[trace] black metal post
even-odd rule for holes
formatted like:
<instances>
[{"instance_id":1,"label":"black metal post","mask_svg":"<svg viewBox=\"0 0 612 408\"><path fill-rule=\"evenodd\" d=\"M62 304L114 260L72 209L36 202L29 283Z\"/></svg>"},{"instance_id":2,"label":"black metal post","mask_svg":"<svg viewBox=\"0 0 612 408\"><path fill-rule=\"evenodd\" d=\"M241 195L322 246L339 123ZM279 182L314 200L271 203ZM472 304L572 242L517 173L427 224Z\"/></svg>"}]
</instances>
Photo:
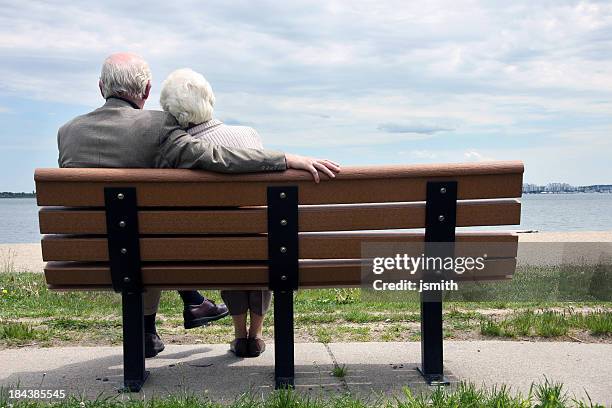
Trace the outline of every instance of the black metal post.
<instances>
[{"instance_id":1,"label":"black metal post","mask_svg":"<svg viewBox=\"0 0 612 408\"><path fill-rule=\"evenodd\" d=\"M294 358L294 340L293 291L274 290L274 318L275 352L275 388L293 388L295 375Z\"/></svg>"},{"instance_id":2,"label":"black metal post","mask_svg":"<svg viewBox=\"0 0 612 408\"><path fill-rule=\"evenodd\" d=\"M140 250L139 245L138 213L135 188L124 187L120 188L104 188L109 260L112 282L114 290L122 295L124 385L123 391L139 392L148 376L145 366L144 333L144 322Z\"/></svg>"},{"instance_id":3,"label":"black metal post","mask_svg":"<svg viewBox=\"0 0 612 408\"><path fill-rule=\"evenodd\" d=\"M454 248L456 220L457 188L457 182L453 181L446 182L427 182L426 208L425 257L445 257L454 255ZM443 374L443 324L442 291L435 290L421 293L421 366L419 370L429 385L445 385L450 384ZM443 276L440 271L425 271L423 281L429 283L440 283Z\"/></svg>"},{"instance_id":4,"label":"black metal post","mask_svg":"<svg viewBox=\"0 0 612 408\"><path fill-rule=\"evenodd\" d=\"M274 293L275 366L275 389L294 387L295 370L294 363L294 349L293 290L297 290L299 281L298 270L299 249L298 244L298 186L287 186L283 187L269 187L267 192L268 216L268 249L269 287Z\"/></svg>"},{"instance_id":5,"label":"black metal post","mask_svg":"<svg viewBox=\"0 0 612 408\"><path fill-rule=\"evenodd\" d=\"M143 296L141 292L122 292L123 353L124 373L124 390L131 392L139 392L150 373L145 370L144 328L143 309Z\"/></svg>"}]
</instances>

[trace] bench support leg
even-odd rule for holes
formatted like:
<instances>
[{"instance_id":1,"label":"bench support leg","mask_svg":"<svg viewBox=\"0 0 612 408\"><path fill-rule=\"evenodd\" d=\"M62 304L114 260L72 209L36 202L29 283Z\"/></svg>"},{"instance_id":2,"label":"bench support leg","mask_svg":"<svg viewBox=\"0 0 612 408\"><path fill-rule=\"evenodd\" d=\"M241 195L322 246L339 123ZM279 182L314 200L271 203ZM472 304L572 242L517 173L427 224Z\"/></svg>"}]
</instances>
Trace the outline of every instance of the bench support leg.
<instances>
[{"instance_id":1,"label":"bench support leg","mask_svg":"<svg viewBox=\"0 0 612 408\"><path fill-rule=\"evenodd\" d=\"M268 243L269 288L274 294L274 330L275 352L275 388L293 388L295 376L294 357L294 336L293 291L298 289L299 278L298 199L298 186L269 186L267 190Z\"/></svg>"},{"instance_id":2,"label":"bench support leg","mask_svg":"<svg viewBox=\"0 0 612 408\"><path fill-rule=\"evenodd\" d=\"M427 301L421 299L421 365L418 369L429 385L446 385L450 382L443 376L443 330L442 301L432 301L431 297L439 295L441 299L441 294L429 293Z\"/></svg>"},{"instance_id":3,"label":"bench support leg","mask_svg":"<svg viewBox=\"0 0 612 408\"><path fill-rule=\"evenodd\" d=\"M443 259L449 256L454 256L455 229L456 225L457 181L442 181L440 182L428 182L426 194L425 251L427 257L439 257ZM421 365L418 369L429 385L448 385L449 381L444 377L443 362L443 326L442 291L421 292ZM443 275L441 271L426 271L423 280L429 283L441 282Z\"/></svg>"},{"instance_id":4,"label":"bench support leg","mask_svg":"<svg viewBox=\"0 0 612 408\"><path fill-rule=\"evenodd\" d=\"M289 290L286 291L274 290L274 330L275 352L275 388L293 388L295 375L294 358L294 332L293 309L293 291Z\"/></svg>"},{"instance_id":5,"label":"bench support leg","mask_svg":"<svg viewBox=\"0 0 612 408\"><path fill-rule=\"evenodd\" d=\"M122 299L123 331L123 353L124 375L124 389L121 391L130 392L139 392L148 376L149 372L145 370L144 329L143 296L141 292L122 292Z\"/></svg>"}]
</instances>

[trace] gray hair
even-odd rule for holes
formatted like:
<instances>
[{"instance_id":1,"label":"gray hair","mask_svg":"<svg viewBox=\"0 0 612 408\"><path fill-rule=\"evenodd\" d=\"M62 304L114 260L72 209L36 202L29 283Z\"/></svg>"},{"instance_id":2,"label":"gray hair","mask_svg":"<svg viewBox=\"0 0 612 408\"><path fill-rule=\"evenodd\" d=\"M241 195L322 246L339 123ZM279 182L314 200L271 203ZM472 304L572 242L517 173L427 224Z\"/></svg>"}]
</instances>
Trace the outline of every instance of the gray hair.
<instances>
[{"instance_id":1,"label":"gray hair","mask_svg":"<svg viewBox=\"0 0 612 408\"><path fill-rule=\"evenodd\" d=\"M191 124L199 124L212 119L213 109L215 101L215 97L212 88L206 79L200 74L188 68L176 70L169 75L163 83L160 98L160 104L164 110L173 115L182 127L187 127Z\"/></svg>"},{"instance_id":2,"label":"gray hair","mask_svg":"<svg viewBox=\"0 0 612 408\"><path fill-rule=\"evenodd\" d=\"M100 79L101 83L101 87L104 98L108 98L112 96L120 96L140 99L144 97L147 85L152 79L152 75L148 65L144 59L137 55L129 53L122 53L118 54L114 54L106 58L102 67Z\"/></svg>"}]
</instances>

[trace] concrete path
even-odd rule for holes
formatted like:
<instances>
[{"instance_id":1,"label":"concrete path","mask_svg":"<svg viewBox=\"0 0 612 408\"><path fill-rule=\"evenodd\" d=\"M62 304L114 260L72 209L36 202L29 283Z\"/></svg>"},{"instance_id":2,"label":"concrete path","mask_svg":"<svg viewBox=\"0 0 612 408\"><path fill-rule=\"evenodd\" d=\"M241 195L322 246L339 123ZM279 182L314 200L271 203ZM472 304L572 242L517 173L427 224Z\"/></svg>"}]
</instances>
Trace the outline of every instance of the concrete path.
<instances>
[{"instance_id":1,"label":"concrete path","mask_svg":"<svg viewBox=\"0 0 612 408\"><path fill-rule=\"evenodd\" d=\"M534 342L477 341L471 342L447 341L445 345L445 356L447 375L451 381L465 380L487 385L506 384L526 394L532 382L544 381L544 376L554 381L563 382L571 394L584 398L585 389L594 401L612 407L612 344L597 344ZM415 369L420 353L420 343L301 343L296 345L296 389L318 395L349 391L358 395L372 397L372 391L400 393L403 386L409 386L416 392L428 389ZM185 391L207 395L218 401L227 401L244 392L266 393L272 390L273 376L273 349L272 345L259 359L238 359L228 352L226 345L210 345L168 345L165 351L156 358L146 361L151 375L141 393L147 397ZM101 393L114 396L121 385L122 371L121 347L66 347L62 348L25 348L0 350L0 387L13 388L18 382L21 388L63 389L72 394L83 394L93 398ZM347 376L342 380L330 375L334 364L347 365Z\"/></svg>"}]
</instances>

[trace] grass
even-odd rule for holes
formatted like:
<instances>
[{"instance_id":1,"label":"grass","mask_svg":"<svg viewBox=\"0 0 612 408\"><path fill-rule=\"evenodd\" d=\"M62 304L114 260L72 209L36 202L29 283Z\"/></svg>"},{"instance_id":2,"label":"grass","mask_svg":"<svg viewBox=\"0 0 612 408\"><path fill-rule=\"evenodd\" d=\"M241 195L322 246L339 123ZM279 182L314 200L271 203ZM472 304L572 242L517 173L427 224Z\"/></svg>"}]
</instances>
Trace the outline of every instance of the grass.
<instances>
[{"instance_id":1,"label":"grass","mask_svg":"<svg viewBox=\"0 0 612 408\"><path fill-rule=\"evenodd\" d=\"M26 273L0 273L0 345L11 346L35 342L42 345L65 344L118 344L121 340L120 296L111 292L54 292L47 290L43 275ZM375 296L359 289L321 289L296 291L294 310L295 314L296 340L301 341L317 341L325 343L337 341L419 341L419 305L412 293L390 299ZM612 303L599 301L566 303L562 302L524 300L520 302L495 299L484 302L453 300L451 296L445 303L445 338L504 337L510 338L523 337L557 338L578 333L597 337L599 342L612 336ZM163 292L158 323L160 333L165 337L172 337L175 342L192 343L198 341L210 343L230 342L233 333L231 319L223 319L204 329L185 331L182 327L182 304L176 292ZM534 285L533 278L518 272L512 283L514 291L522 291ZM264 336L273 336L273 313L266 315ZM474 300L478 291L485 293L491 289L471 288L463 296ZM216 301L220 301L218 291L204 291L205 295ZM583 306L589 307L590 313L571 312ZM543 271L544 276L551 276L551 271ZM494 290L501 292L509 290L503 287ZM546 283L543 289L550 289Z\"/></svg>"},{"instance_id":2,"label":"grass","mask_svg":"<svg viewBox=\"0 0 612 408\"><path fill-rule=\"evenodd\" d=\"M601 310L585 313L577 313L568 308L562 311L550 310L537 311L529 310L520 311L501 318L485 317L480 318L480 333L485 336L500 337L537 337L550 338L567 336L571 329L585 330L593 336L612 336L612 312Z\"/></svg>"},{"instance_id":3,"label":"grass","mask_svg":"<svg viewBox=\"0 0 612 408\"><path fill-rule=\"evenodd\" d=\"M592 403L589 399L583 400L570 397L562 384L546 381L534 384L527 395L516 393L509 387L503 385L489 388L480 388L470 383L461 383L454 387L439 387L428 393L414 394L407 386L400 395L387 397L376 395L358 397L350 394L335 394L331 396L314 396L289 390L281 390L275 391L264 397L251 394L245 394L228 403L222 405L206 397L188 394L175 394L160 398L153 398L145 400L118 396L108 397L100 396L94 400L72 397L60 401L14 400L8 399L8 390L0 388L0 408L185 408L197 407L208 408L219 408L223 407L238 408L419 408L459 408L463 407L476 408L494 407L505 408L598 408L604 406Z\"/></svg>"}]
</instances>

